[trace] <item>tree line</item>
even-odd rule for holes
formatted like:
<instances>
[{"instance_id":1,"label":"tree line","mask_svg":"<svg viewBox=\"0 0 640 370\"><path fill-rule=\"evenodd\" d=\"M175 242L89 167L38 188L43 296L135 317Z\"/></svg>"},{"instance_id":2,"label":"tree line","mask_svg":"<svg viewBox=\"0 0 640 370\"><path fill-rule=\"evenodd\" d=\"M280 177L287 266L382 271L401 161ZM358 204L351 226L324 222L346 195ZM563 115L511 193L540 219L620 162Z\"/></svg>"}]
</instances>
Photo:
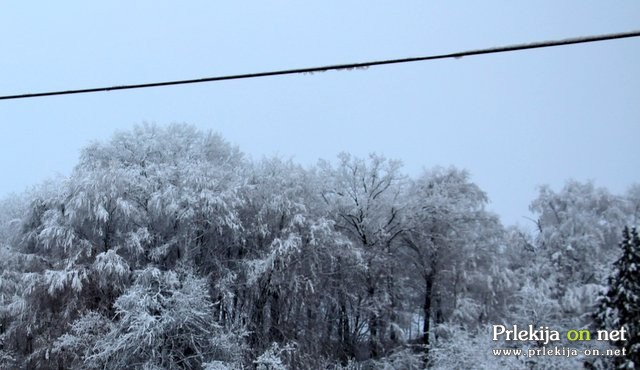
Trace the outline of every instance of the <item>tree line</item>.
<instances>
[{"instance_id":1,"label":"tree line","mask_svg":"<svg viewBox=\"0 0 640 370\"><path fill-rule=\"evenodd\" d=\"M568 181L559 192L543 186L530 206L537 217L534 232L502 224L497 216L485 209L489 197L463 169L436 167L413 179L402 172L401 163L376 154L361 159L345 153L308 168L276 157L252 161L219 136L188 125L143 125L85 147L71 175L43 183L22 194L6 197L0 204L0 366L4 368L50 369L301 369L542 368L588 366L607 368L614 360L603 358L539 359L491 356L491 324L550 326L569 328L625 324L612 315L615 299L613 274L634 265L613 264L625 254L618 248L624 227L637 225L640 217L640 186L636 185L620 196L586 182ZM638 317L638 299L632 309L623 321Z\"/></svg>"}]
</instances>

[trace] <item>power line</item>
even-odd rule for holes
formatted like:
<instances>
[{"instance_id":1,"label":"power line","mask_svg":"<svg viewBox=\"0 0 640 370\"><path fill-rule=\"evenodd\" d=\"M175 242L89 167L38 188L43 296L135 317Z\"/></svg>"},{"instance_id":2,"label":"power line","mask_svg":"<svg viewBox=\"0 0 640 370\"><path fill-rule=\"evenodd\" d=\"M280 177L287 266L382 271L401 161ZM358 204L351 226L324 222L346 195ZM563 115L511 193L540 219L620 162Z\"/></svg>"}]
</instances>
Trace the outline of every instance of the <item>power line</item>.
<instances>
[{"instance_id":1,"label":"power line","mask_svg":"<svg viewBox=\"0 0 640 370\"><path fill-rule=\"evenodd\" d=\"M322 72L334 70L343 70L362 69L375 66L415 62L451 58L459 58L476 55L500 53L531 49L543 48L618 39L636 37L640 37L640 31L632 31L630 32L590 36L539 42L473 50L444 54L396 59L334 65L315 67L230 75L181 80L115 86L44 92L0 96L0 100L20 99L61 95L65 95L112 91L189 84L266 77L273 76Z\"/></svg>"}]
</instances>

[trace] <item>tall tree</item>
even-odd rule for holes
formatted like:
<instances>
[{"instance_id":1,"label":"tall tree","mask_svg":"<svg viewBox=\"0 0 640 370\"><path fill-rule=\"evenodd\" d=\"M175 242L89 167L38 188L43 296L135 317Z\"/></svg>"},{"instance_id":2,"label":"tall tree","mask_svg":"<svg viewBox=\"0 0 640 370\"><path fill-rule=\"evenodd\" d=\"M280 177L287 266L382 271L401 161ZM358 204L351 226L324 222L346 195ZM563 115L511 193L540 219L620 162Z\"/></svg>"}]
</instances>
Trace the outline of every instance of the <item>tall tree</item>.
<instances>
[{"instance_id":1,"label":"tall tree","mask_svg":"<svg viewBox=\"0 0 640 370\"><path fill-rule=\"evenodd\" d=\"M624 327L626 334L626 338L613 341L614 346L625 350L626 356L615 357L614 361L617 369L637 369L640 365L640 238L636 229L624 228L623 233L623 239L620 245L623 254L614 264L614 272L609 278L607 291L600 299L600 303L596 315L596 319L600 326L608 330L620 330Z\"/></svg>"},{"instance_id":2,"label":"tall tree","mask_svg":"<svg viewBox=\"0 0 640 370\"><path fill-rule=\"evenodd\" d=\"M229 240L228 233L239 228L235 212L238 200L235 194L235 171L243 163L239 152L216 135L206 135L187 125L173 125L163 128L146 124L131 131L116 134L109 143L94 143L83 151L80 161L69 178L42 187L31 195L28 210L22 218L22 228L12 248L21 254L25 263L14 302L23 302L13 312L8 330L18 353L26 356L28 365L46 369L45 364L53 363L51 345L85 309L110 317L116 314L115 300L131 285L132 271L152 265L162 269L173 268L179 262L187 263L205 274L216 270L211 251L232 246L231 242L221 247L219 240ZM205 245L203 235L214 235L219 238Z\"/></svg>"},{"instance_id":3,"label":"tall tree","mask_svg":"<svg viewBox=\"0 0 640 370\"><path fill-rule=\"evenodd\" d=\"M328 162L320 162L320 176L325 179L322 190L322 195L338 230L348 237L362 252L367 266L361 283L365 290L358 300L357 311L361 311L367 318L367 328L369 336L369 348L370 356L375 358L382 355L384 342L390 341L392 345L398 341L397 324L401 303L399 295L401 270L398 265L399 259L398 242L403 231L401 194L406 180L400 173L400 163L375 154L370 155L368 160L358 158L342 153L339 157L339 162L335 168Z\"/></svg>"},{"instance_id":4,"label":"tall tree","mask_svg":"<svg viewBox=\"0 0 640 370\"><path fill-rule=\"evenodd\" d=\"M623 226L626 222L627 216L624 203L621 198L613 195L605 189L596 187L590 182L583 183L571 180L557 193L547 186L541 186L539 196L531 204L530 209L538 215L537 225L538 233L536 242L540 253L544 254L560 274L557 292L558 297L562 297L573 284L599 284L608 275L606 267L615 260L614 250ZM588 258L594 253L606 257L600 260Z\"/></svg>"},{"instance_id":5,"label":"tall tree","mask_svg":"<svg viewBox=\"0 0 640 370\"><path fill-rule=\"evenodd\" d=\"M432 327L454 317L459 323L479 323L487 320L495 309L496 287L504 282L505 278L496 263L503 231L498 219L483 208L488 198L478 186L470 181L468 173L454 168L436 168L423 174L410 188L407 220L408 228L403 240L409 251L409 260L415 267L414 271L421 283L418 296L422 298L422 309L423 323L421 340L427 352L431 344L430 340L433 335Z\"/></svg>"}]
</instances>

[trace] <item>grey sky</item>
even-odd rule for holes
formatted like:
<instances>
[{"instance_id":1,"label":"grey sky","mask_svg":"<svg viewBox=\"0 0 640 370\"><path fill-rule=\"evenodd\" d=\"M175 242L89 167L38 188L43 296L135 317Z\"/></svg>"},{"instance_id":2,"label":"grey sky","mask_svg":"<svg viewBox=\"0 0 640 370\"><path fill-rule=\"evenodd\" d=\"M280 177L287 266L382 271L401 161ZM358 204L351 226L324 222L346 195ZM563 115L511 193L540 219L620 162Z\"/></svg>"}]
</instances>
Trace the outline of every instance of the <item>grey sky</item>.
<instances>
[{"instance_id":1,"label":"grey sky","mask_svg":"<svg viewBox=\"0 0 640 370\"><path fill-rule=\"evenodd\" d=\"M218 132L253 158L276 153L304 164L314 164L318 158L331 158L343 150L362 156L374 151L403 160L407 174L418 175L423 167L455 165L470 170L472 177L491 197L490 208L501 215L505 223L523 222L538 185L550 184L557 189L569 178L593 181L618 193L639 180L640 145L640 38L574 46L372 68L365 71L343 71L206 84L0 102L0 195L20 191L57 173L68 174L75 163L80 149L92 140L106 140L114 132L145 121L158 123L185 122ZM560 1L499 1L488 2L416 1L230 2L226 4L204 1L178 3L165 1L37 2L4 2L0 7L0 95L190 78L434 54L526 42L640 29L640 1Z\"/></svg>"}]
</instances>

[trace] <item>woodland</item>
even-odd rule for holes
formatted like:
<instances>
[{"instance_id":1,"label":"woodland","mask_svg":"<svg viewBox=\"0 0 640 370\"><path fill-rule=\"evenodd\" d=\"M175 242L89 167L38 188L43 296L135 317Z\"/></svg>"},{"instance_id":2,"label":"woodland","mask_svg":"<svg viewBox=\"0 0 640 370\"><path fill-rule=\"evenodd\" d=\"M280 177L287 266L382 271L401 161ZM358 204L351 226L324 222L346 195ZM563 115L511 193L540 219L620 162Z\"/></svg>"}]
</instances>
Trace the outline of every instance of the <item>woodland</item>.
<instances>
[{"instance_id":1,"label":"woodland","mask_svg":"<svg viewBox=\"0 0 640 370\"><path fill-rule=\"evenodd\" d=\"M277 157L252 160L215 133L201 131L192 125L140 125L84 147L73 172L0 200L0 369L270 369L608 369L640 367L637 324L640 320L639 257L640 242L633 228L640 221L640 183L618 195L591 183L568 180L560 190L542 185L529 207L536 218L528 221L530 227L503 225L499 217L486 209L489 198L464 169L435 167L413 178L404 173L400 162L374 153L363 159L345 153L307 168ZM553 356L495 356L494 348L542 348L540 341L492 341L493 325L547 327L564 332L569 329L627 328L632 338L624 343L603 341L571 342L565 337L552 345L576 348L628 348L627 357Z\"/></svg>"}]
</instances>

